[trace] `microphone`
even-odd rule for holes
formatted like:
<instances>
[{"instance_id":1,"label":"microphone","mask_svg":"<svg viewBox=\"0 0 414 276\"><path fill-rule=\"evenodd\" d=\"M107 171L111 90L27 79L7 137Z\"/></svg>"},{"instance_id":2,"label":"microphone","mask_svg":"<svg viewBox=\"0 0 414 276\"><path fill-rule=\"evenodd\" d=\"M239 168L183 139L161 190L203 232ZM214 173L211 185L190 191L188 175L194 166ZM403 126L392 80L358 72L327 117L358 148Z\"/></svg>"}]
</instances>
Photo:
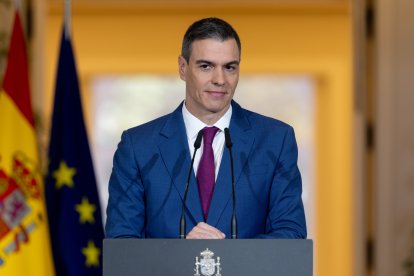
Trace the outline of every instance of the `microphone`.
<instances>
[{"instance_id":1,"label":"microphone","mask_svg":"<svg viewBox=\"0 0 414 276\"><path fill-rule=\"evenodd\" d=\"M203 129L202 129L198 132L194 145L194 152L191 161L191 163L186 184L182 203L182 207L180 223L180 239L185 239L186 237L186 233L185 235L186 229L185 208L185 204L188 191L188 189L193 168L194 161L197 150L200 148L203 135Z\"/></svg>"},{"instance_id":2,"label":"microphone","mask_svg":"<svg viewBox=\"0 0 414 276\"><path fill-rule=\"evenodd\" d=\"M229 130L230 129L226 128L224 130L226 147L228 148L230 155L231 168L232 186L232 203L233 201L232 209L233 209L231 225L231 239L237 239L237 222L235 209L236 209L235 205L236 199L235 192L234 173L234 169L232 151L232 143Z\"/></svg>"}]
</instances>

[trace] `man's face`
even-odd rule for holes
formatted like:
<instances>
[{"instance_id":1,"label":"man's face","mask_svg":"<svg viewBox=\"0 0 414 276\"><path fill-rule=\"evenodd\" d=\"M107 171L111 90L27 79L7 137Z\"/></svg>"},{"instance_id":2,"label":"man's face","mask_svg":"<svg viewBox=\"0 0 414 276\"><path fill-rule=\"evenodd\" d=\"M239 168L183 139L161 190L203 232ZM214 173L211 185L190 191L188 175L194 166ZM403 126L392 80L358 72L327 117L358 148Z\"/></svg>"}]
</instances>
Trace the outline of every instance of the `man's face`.
<instances>
[{"instance_id":1,"label":"man's face","mask_svg":"<svg viewBox=\"0 0 414 276\"><path fill-rule=\"evenodd\" d=\"M210 124L218 120L228 109L239 79L239 71L240 53L236 41L233 39L222 41L215 39L204 39L202 40L197 40L192 43L191 53L188 64L182 56L179 57L179 68L180 78L186 82L186 107L192 114L204 122Z\"/></svg>"}]
</instances>

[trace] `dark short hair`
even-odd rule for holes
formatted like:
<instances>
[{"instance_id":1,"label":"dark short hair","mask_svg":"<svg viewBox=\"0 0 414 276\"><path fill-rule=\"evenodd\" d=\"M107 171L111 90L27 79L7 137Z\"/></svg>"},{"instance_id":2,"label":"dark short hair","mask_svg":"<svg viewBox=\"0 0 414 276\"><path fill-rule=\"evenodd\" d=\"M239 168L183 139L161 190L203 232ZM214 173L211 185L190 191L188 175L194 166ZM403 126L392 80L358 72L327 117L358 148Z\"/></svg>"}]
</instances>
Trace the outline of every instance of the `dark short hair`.
<instances>
[{"instance_id":1,"label":"dark short hair","mask_svg":"<svg viewBox=\"0 0 414 276\"><path fill-rule=\"evenodd\" d=\"M212 38L217 39L223 41L230 39L235 39L240 53L241 53L241 43L238 34L230 24L223 20L218 18L211 17L202 19L195 22L188 28L184 36L182 46L181 54L185 59L188 63L191 53L191 46L194 41Z\"/></svg>"}]
</instances>

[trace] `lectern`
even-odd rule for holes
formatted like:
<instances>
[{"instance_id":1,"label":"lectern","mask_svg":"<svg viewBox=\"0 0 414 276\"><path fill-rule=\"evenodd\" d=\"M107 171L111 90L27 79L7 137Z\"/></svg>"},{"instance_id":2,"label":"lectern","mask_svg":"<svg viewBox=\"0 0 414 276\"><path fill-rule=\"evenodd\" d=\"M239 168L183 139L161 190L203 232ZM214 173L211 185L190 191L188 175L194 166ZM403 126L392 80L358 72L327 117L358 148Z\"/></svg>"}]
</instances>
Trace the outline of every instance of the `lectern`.
<instances>
[{"instance_id":1,"label":"lectern","mask_svg":"<svg viewBox=\"0 0 414 276\"><path fill-rule=\"evenodd\" d=\"M313 245L312 240L267 239L207 240L154 239L105 239L103 245L103 276L110 276L188 276L199 276L204 275L213 276L311 276L313 268Z\"/></svg>"}]
</instances>

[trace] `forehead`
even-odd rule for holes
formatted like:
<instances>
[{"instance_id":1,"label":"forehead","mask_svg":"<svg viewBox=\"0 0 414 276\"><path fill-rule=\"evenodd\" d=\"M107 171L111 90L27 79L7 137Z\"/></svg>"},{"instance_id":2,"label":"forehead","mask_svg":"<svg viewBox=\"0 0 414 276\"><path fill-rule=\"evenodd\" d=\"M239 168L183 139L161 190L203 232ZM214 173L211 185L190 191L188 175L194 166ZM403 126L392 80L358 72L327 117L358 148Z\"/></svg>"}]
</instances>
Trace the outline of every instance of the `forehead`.
<instances>
[{"instance_id":1,"label":"forehead","mask_svg":"<svg viewBox=\"0 0 414 276\"><path fill-rule=\"evenodd\" d=\"M209 39L195 40L192 44L190 58L190 60L193 59L197 60L202 59L209 60L216 59L224 61L232 61L240 59L240 52L236 43L235 39L228 39L223 41L218 39L210 38Z\"/></svg>"}]
</instances>

